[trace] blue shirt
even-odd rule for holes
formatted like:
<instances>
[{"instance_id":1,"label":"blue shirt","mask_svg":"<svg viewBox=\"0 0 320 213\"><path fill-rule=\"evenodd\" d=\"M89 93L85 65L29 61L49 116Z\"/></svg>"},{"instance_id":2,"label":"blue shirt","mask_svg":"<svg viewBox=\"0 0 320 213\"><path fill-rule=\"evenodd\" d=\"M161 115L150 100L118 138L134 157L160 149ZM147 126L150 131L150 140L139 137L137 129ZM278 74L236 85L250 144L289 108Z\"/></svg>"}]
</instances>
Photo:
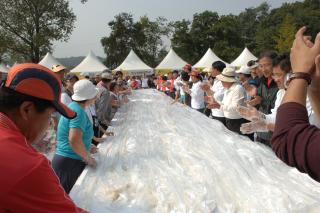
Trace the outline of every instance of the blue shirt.
<instances>
[{"instance_id":1,"label":"blue shirt","mask_svg":"<svg viewBox=\"0 0 320 213\"><path fill-rule=\"evenodd\" d=\"M93 136L94 136L93 127L85 111L78 103L74 102L73 102L68 105L70 109L77 113L77 116L73 119L68 119L62 116L60 118L57 130L57 143L56 154L62 156L71 158L81 160L82 158L74 152L70 144L69 139L69 130L72 128L80 129L83 132L82 139L86 150L89 151Z\"/></svg>"}]
</instances>

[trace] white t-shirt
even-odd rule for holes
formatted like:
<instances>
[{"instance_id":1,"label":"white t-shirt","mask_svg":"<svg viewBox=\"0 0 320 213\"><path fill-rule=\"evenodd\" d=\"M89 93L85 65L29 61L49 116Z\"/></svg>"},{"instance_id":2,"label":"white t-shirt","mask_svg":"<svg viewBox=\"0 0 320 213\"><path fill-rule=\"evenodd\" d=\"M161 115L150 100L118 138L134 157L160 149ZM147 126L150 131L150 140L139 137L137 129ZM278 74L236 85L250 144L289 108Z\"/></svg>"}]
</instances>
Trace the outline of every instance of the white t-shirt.
<instances>
[{"instance_id":1,"label":"white t-shirt","mask_svg":"<svg viewBox=\"0 0 320 213\"><path fill-rule=\"evenodd\" d=\"M280 89L280 91L279 89L276 96L275 105L273 109L271 109L271 114L266 115L266 119L267 123L275 123L276 121L276 117L277 111L279 107L281 104L283 98L285 94L285 90L284 89Z\"/></svg>"},{"instance_id":2,"label":"white t-shirt","mask_svg":"<svg viewBox=\"0 0 320 213\"><path fill-rule=\"evenodd\" d=\"M148 78L143 78L142 81L142 88L148 88Z\"/></svg>"},{"instance_id":3,"label":"white t-shirt","mask_svg":"<svg viewBox=\"0 0 320 213\"><path fill-rule=\"evenodd\" d=\"M196 82L198 83L193 83L191 90L191 95L190 93L191 99L191 107L194 109L201 109L205 108L204 101L204 91L200 88L201 82L201 81Z\"/></svg>"},{"instance_id":4,"label":"white t-shirt","mask_svg":"<svg viewBox=\"0 0 320 213\"><path fill-rule=\"evenodd\" d=\"M234 83L229 89L225 89L224 96L221 105L220 109L222 109L225 117L229 119L240 119L241 117L237 111L237 106L240 105L244 105L245 93L245 92L244 88L240 85L236 83Z\"/></svg>"},{"instance_id":5,"label":"white t-shirt","mask_svg":"<svg viewBox=\"0 0 320 213\"><path fill-rule=\"evenodd\" d=\"M214 93L213 99L214 98L218 103L222 102L224 95L225 89L222 84L222 82L215 78L213 86L210 88ZM224 114L222 109L211 109L212 112L212 116L217 117L224 117Z\"/></svg>"},{"instance_id":6,"label":"white t-shirt","mask_svg":"<svg viewBox=\"0 0 320 213\"><path fill-rule=\"evenodd\" d=\"M179 76L176 80L175 78L174 85L174 86L177 92L178 90L180 95L181 96L185 95L185 93L182 86L179 85L185 85Z\"/></svg>"}]
</instances>

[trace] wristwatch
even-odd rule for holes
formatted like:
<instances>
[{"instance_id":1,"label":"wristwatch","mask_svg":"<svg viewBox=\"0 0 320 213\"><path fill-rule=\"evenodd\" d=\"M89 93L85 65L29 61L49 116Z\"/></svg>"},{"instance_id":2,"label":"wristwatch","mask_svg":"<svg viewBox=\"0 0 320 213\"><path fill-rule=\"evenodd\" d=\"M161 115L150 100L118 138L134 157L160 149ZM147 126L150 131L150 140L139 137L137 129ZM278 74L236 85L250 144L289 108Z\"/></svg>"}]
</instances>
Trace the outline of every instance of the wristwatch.
<instances>
[{"instance_id":1,"label":"wristwatch","mask_svg":"<svg viewBox=\"0 0 320 213\"><path fill-rule=\"evenodd\" d=\"M296 72L294 73L289 73L289 78L287 82L287 86L293 79L304 79L308 84L309 86L311 83L311 75L308 73L300 72Z\"/></svg>"}]
</instances>

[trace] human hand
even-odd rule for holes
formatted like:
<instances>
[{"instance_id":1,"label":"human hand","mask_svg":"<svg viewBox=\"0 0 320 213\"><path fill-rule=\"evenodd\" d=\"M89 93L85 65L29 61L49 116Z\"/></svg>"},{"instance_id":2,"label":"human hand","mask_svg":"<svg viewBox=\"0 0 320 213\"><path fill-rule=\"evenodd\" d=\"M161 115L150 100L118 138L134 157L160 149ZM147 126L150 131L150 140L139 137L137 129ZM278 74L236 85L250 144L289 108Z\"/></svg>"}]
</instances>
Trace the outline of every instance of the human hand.
<instances>
[{"instance_id":1,"label":"human hand","mask_svg":"<svg viewBox=\"0 0 320 213\"><path fill-rule=\"evenodd\" d=\"M242 124L240 127L240 131L244 134L251 134L255 132L268 132L267 124L265 120L261 119L261 120L251 122Z\"/></svg>"},{"instance_id":2,"label":"human hand","mask_svg":"<svg viewBox=\"0 0 320 213\"><path fill-rule=\"evenodd\" d=\"M306 27L301 27L298 31L295 36L295 39L292 46L290 56L292 67L292 71L295 72L300 72L311 73L313 69L316 56L320 54L320 34L319 32L317 36L314 44L306 37L303 35L306 30Z\"/></svg>"},{"instance_id":3,"label":"human hand","mask_svg":"<svg viewBox=\"0 0 320 213\"><path fill-rule=\"evenodd\" d=\"M105 132L104 134L107 136L114 136L114 132Z\"/></svg>"},{"instance_id":4,"label":"human hand","mask_svg":"<svg viewBox=\"0 0 320 213\"><path fill-rule=\"evenodd\" d=\"M202 82L204 83L201 83L200 87L203 91L207 91L210 90L210 84L207 82Z\"/></svg>"},{"instance_id":5,"label":"human hand","mask_svg":"<svg viewBox=\"0 0 320 213\"><path fill-rule=\"evenodd\" d=\"M83 160L87 165L91 167L96 168L97 164L96 160L88 154Z\"/></svg>"},{"instance_id":6,"label":"human hand","mask_svg":"<svg viewBox=\"0 0 320 213\"><path fill-rule=\"evenodd\" d=\"M246 82L246 83L243 84L243 86L245 90L250 97L253 97L257 95L257 88L255 86L251 85L250 84Z\"/></svg>"},{"instance_id":7,"label":"human hand","mask_svg":"<svg viewBox=\"0 0 320 213\"><path fill-rule=\"evenodd\" d=\"M261 104L262 100L263 99L259 96L255 96L252 100L248 101L245 101L246 104L252 106L253 107L258 105Z\"/></svg>"},{"instance_id":8,"label":"human hand","mask_svg":"<svg viewBox=\"0 0 320 213\"><path fill-rule=\"evenodd\" d=\"M214 102L214 100L212 96L205 96L204 99L205 103L209 103L209 104L213 102Z\"/></svg>"},{"instance_id":9,"label":"human hand","mask_svg":"<svg viewBox=\"0 0 320 213\"><path fill-rule=\"evenodd\" d=\"M263 113L260 112L255 108L249 105L248 107L243 106L239 106L238 105L237 110L239 114L239 115L247 120L252 121L256 121L262 118L263 118Z\"/></svg>"},{"instance_id":10,"label":"human hand","mask_svg":"<svg viewBox=\"0 0 320 213\"><path fill-rule=\"evenodd\" d=\"M313 72L312 76L312 80L310 86L309 85L310 90L315 91L319 91L320 89L320 55L318 55L315 60L315 72Z\"/></svg>"},{"instance_id":11,"label":"human hand","mask_svg":"<svg viewBox=\"0 0 320 213\"><path fill-rule=\"evenodd\" d=\"M91 145L90 149L90 153L93 154L97 153L98 152L98 148L94 145ZM103 138L97 138L98 140ZM97 140L97 142L98 142L98 141Z\"/></svg>"},{"instance_id":12,"label":"human hand","mask_svg":"<svg viewBox=\"0 0 320 213\"><path fill-rule=\"evenodd\" d=\"M220 108L220 104L214 101L214 102L209 103L206 107L206 108L211 109L219 109Z\"/></svg>"}]
</instances>

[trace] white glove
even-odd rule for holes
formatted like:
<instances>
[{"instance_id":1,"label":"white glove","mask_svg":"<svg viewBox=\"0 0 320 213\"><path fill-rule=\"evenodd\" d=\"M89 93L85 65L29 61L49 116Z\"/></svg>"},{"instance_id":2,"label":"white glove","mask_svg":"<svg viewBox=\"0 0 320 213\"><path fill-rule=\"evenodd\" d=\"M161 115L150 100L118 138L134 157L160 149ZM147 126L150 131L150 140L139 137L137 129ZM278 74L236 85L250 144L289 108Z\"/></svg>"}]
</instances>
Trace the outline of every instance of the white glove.
<instances>
[{"instance_id":1,"label":"white glove","mask_svg":"<svg viewBox=\"0 0 320 213\"><path fill-rule=\"evenodd\" d=\"M260 112L254 107L250 106L246 107L247 106L240 106L240 104L237 108L237 110L240 116L247 120L252 121L257 121L261 119L265 119L265 115L261 112Z\"/></svg>"},{"instance_id":2,"label":"white glove","mask_svg":"<svg viewBox=\"0 0 320 213\"><path fill-rule=\"evenodd\" d=\"M96 160L88 154L83 160L87 165L91 167L96 168L97 164Z\"/></svg>"},{"instance_id":3,"label":"white glove","mask_svg":"<svg viewBox=\"0 0 320 213\"><path fill-rule=\"evenodd\" d=\"M266 120L262 119L260 119L260 120L242 124L240 128L240 131L244 134L250 134L256 132L268 132L267 124Z\"/></svg>"}]
</instances>

